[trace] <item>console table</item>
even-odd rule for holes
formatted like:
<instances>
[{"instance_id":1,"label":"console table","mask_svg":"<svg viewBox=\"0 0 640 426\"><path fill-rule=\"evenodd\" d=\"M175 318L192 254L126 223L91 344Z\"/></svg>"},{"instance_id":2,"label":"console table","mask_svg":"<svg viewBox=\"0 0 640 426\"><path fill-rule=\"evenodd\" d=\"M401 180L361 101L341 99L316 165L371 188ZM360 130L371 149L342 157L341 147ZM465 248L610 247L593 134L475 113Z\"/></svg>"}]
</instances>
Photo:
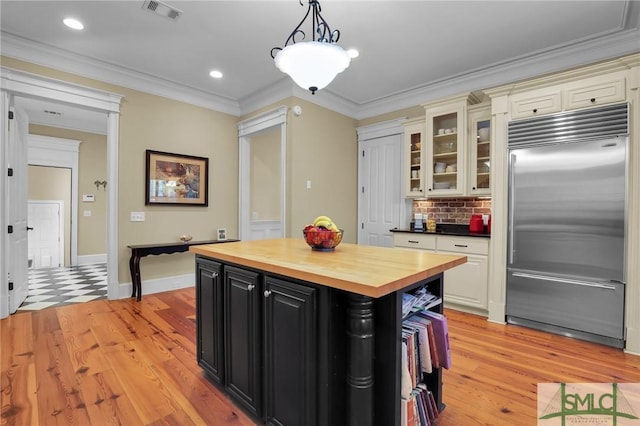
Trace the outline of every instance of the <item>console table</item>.
<instances>
[{"instance_id":1,"label":"console table","mask_svg":"<svg viewBox=\"0 0 640 426\"><path fill-rule=\"evenodd\" d=\"M132 297L137 297L137 301L141 301L141 280L139 262L140 264L140 258L151 255L171 254L185 252L189 251L189 246L221 243L239 241L230 239L221 241L215 240L181 242L135 245L130 245L126 246L131 250L131 256L129 262L130 271L132 279Z\"/></svg>"}]
</instances>

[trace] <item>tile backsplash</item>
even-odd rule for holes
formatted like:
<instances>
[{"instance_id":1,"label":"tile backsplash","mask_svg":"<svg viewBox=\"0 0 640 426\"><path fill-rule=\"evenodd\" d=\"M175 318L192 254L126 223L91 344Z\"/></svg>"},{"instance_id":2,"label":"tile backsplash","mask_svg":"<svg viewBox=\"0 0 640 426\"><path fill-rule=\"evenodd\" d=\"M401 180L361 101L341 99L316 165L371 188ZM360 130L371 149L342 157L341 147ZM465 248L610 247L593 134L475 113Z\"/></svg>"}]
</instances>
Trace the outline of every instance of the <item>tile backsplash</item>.
<instances>
[{"instance_id":1,"label":"tile backsplash","mask_svg":"<svg viewBox=\"0 0 640 426\"><path fill-rule=\"evenodd\" d=\"M431 198L427 200L418 200L414 201L412 211L414 213L419 213L428 214L428 218L435 218L437 223L468 224L472 214L491 214L492 199L484 197L477 198L475 197L461 197L459 198Z\"/></svg>"}]
</instances>

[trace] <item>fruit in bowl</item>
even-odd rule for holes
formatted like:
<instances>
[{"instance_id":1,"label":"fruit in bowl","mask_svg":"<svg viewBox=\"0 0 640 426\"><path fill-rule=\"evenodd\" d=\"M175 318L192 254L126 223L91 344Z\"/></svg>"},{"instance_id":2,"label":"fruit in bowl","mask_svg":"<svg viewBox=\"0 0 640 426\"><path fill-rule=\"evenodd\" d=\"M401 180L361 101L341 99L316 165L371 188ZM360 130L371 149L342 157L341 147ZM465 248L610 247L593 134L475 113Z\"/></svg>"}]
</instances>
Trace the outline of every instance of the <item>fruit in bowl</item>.
<instances>
[{"instance_id":1,"label":"fruit in bowl","mask_svg":"<svg viewBox=\"0 0 640 426\"><path fill-rule=\"evenodd\" d=\"M314 220L313 224L307 225L303 230L304 237L306 242L313 250L322 251L333 251L338 244L342 241L343 234L343 230L339 229L331 219L326 216L319 216Z\"/></svg>"}]
</instances>

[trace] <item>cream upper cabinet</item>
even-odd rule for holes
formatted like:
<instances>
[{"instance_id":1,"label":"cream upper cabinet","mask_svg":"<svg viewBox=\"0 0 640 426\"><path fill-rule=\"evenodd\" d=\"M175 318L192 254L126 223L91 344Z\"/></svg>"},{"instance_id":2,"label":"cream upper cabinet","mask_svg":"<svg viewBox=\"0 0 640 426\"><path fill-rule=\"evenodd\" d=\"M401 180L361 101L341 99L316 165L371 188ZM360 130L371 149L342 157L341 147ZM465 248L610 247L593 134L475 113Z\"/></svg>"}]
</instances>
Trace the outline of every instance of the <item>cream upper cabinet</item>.
<instances>
[{"instance_id":1,"label":"cream upper cabinet","mask_svg":"<svg viewBox=\"0 0 640 426\"><path fill-rule=\"evenodd\" d=\"M468 144L469 152L469 164L466 169L468 174L467 193L472 196L491 195L490 182L490 158L492 138L492 131L491 108L490 103L484 103L475 105L469 106L467 111L469 124Z\"/></svg>"},{"instance_id":2,"label":"cream upper cabinet","mask_svg":"<svg viewBox=\"0 0 640 426\"><path fill-rule=\"evenodd\" d=\"M525 118L568 110L584 108L616 102L620 102L626 100L626 71L621 71L588 78L584 78L542 88L530 90L512 95L510 103L511 118L515 120Z\"/></svg>"},{"instance_id":3,"label":"cream upper cabinet","mask_svg":"<svg viewBox=\"0 0 640 426\"><path fill-rule=\"evenodd\" d=\"M624 101L626 97L625 77L623 72L610 74L581 80L568 84L564 87L563 96L564 109L568 110L582 108L616 102Z\"/></svg>"},{"instance_id":4,"label":"cream upper cabinet","mask_svg":"<svg viewBox=\"0 0 640 426\"><path fill-rule=\"evenodd\" d=\"M511 96L511 119L517 119L548 114L558 112L562 110L561 94L559 89L546 89L535 90Z\"/></svg>"},{"instance_id":5,"label":"cream upper cabinet","mask_svg":"<svg viewBox=\"0 0 640 426\"><path fill-rule=\"evenodd\" d=\"M427 147L424 170L426 176L425 185L425 196L440 196L461 195L465 194L465 176L464 172L466 148L466 115L467 97L440 103L425 105L426 113L426 128L425 141Z\"/></svg>"},{"instance_id":6,"label":"cream upper cabinet","mask_svg":"<svg viewBox=\"0 0 640 426\"><path fill-rule=\"evenodd\" d=\"M424 197L424 169L423 165L424 159L424 132L425 127L424 120L420 118L416 120L409 120L403 123L405 127L404 134L404 158L403 177L405 197Z\"/></svg>"}]
</instances>

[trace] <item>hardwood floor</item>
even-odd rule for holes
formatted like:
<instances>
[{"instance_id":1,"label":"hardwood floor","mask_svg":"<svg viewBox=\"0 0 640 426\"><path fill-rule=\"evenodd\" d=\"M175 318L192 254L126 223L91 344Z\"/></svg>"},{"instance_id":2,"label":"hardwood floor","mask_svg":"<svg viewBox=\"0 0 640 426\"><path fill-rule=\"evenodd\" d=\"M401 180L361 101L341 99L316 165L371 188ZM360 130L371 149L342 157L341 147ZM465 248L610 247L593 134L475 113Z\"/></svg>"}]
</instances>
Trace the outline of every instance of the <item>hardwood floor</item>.
<instances>
[{"instance_id":1,"label":"hardwood floor","mask_svg":"<svg viewBox=\"0 0 640 426\"><path fill-rule=\"evenodd\" d=\"M141 303L130 300L109 301L103 300L38 311L19 313L1 321L1 425L254 425L252 421L209 382L195 362L194 288L143 296ZM536 425L536 383L544 382L640 382L640 357L625 354L620 350L518 327L488 323L484 318L447 310L453 365L443 373L443 399L447 406L437 423L441 426L492 425Z\"/></svg>"}]
</instances>

